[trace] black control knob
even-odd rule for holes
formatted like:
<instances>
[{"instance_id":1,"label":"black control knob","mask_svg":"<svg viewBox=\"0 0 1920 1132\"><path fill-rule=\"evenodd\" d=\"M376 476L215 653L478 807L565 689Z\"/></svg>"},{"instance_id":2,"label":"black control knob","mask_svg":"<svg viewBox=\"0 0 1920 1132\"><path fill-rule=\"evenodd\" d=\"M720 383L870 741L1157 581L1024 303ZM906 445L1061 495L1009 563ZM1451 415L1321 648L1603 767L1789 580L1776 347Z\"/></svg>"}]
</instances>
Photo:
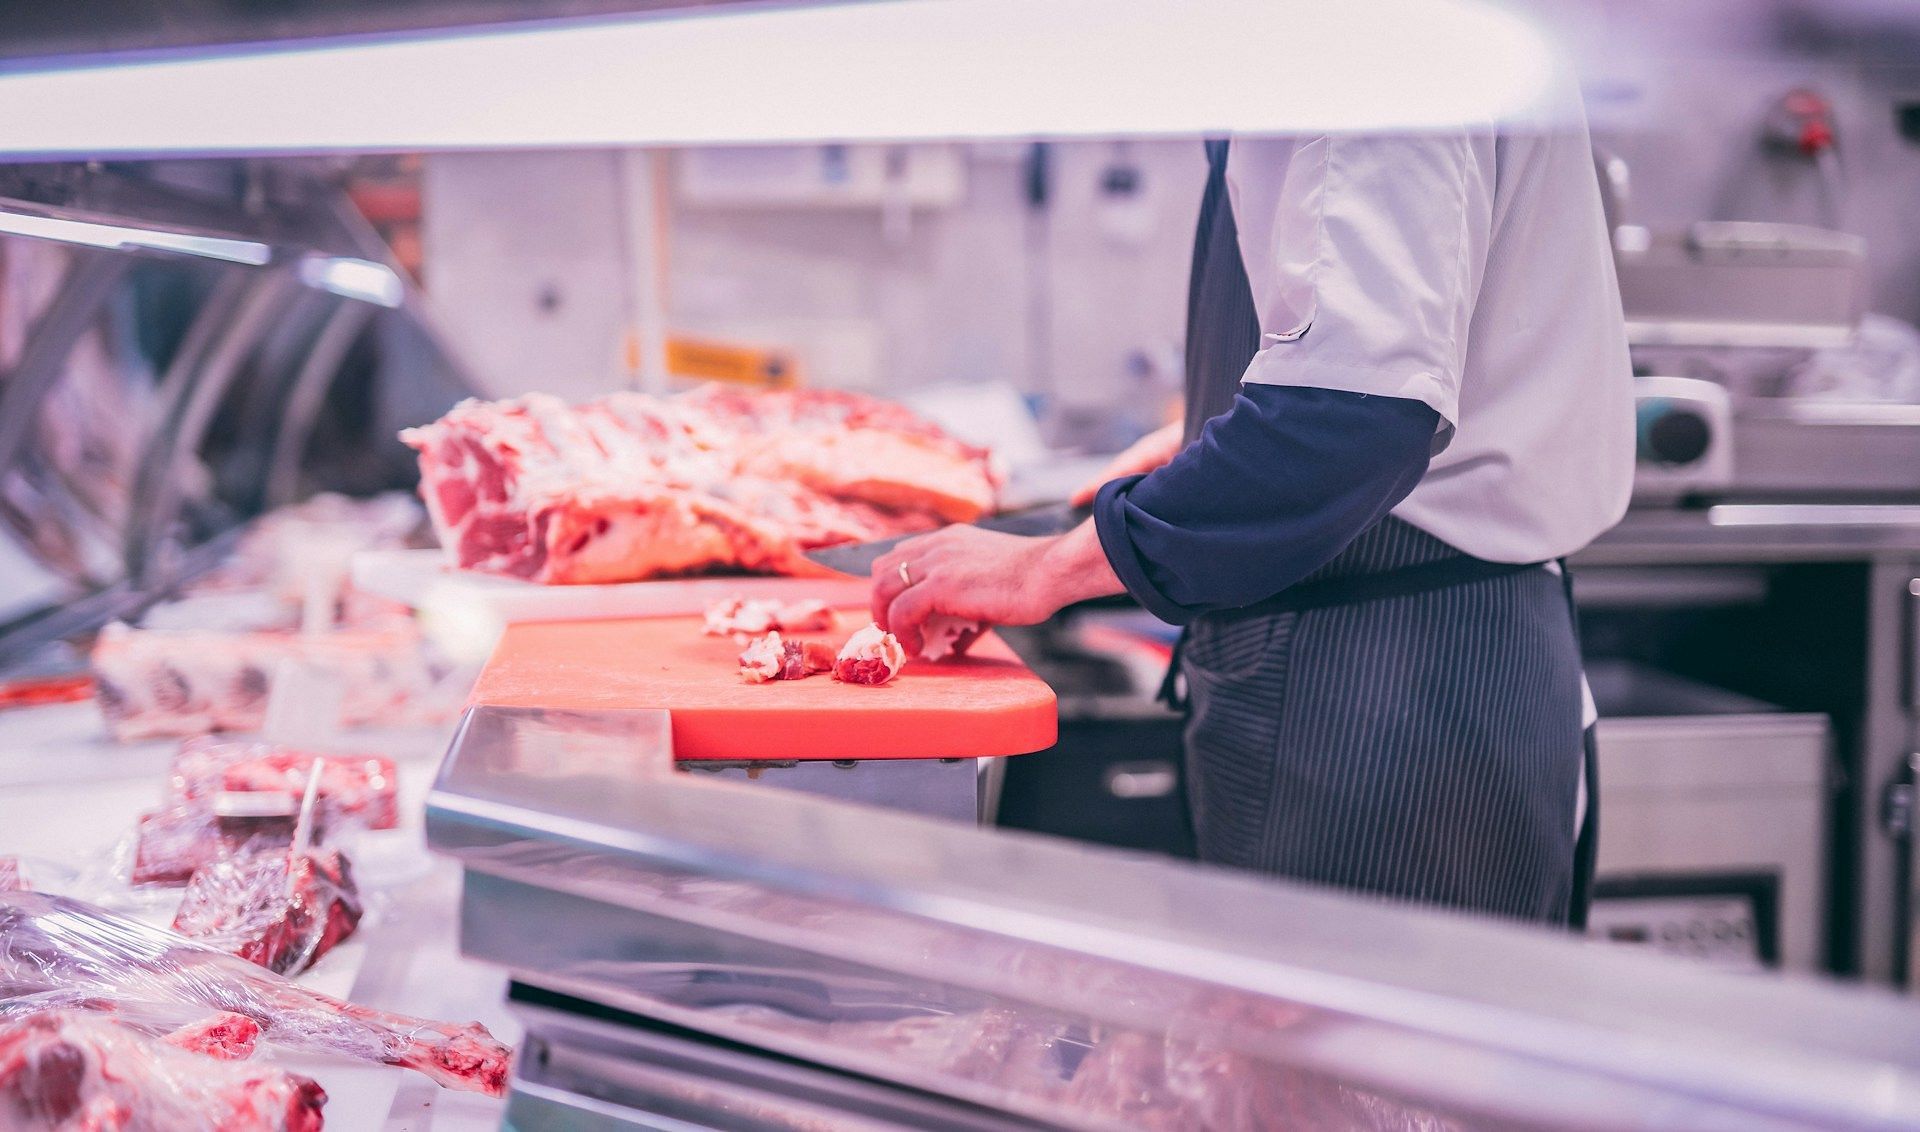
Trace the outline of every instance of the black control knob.
<instances>
[{"instance_id":1,"label":"black control knob","mask_svg":"<svg viewBox=\"0 0 1920 1132\"><path fill-rule=\"evenodd\" d=\"M1675 407L1662 412L1650 422L1643 436L1647 453L1661 463L1674 466L1692 463L1705 455L1712 439L1710 424L1706 417L1695 410Z\"/></svg>"}]
</instances>

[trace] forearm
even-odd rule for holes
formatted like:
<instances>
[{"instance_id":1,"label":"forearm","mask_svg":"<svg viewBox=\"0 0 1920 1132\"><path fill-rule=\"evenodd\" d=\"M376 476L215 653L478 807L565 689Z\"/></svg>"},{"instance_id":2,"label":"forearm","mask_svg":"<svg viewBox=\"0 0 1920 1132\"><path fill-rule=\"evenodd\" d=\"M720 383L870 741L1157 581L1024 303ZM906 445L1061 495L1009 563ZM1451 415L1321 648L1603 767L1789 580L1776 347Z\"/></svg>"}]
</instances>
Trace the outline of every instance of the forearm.
<instances>
[{"instance_id":1,"label":"forearm","mask_svg":"<svg viewBox=\"0 0 1920 1132\"><path fill-rule=\"evenodd\" d=\"M1362 530L1378 520L1411 491L1425 472L1439 416L1418 401L1307 388L1248 386L1229 412L1209 423L1202 437L1158 472L1106 485L1095 501L1095 521L1101 546L1118 581L1150 610L1165 620L1181 624L1200 613L1244 607L1285 589L1325 563Z\"/></svg>"},{"instance_id":2,"label":"forearm","mask_svg":"<svg viewBox=\"0 0 1920 1132\"><path fill-rule=\"evenodd\" d=\"M1046 603L1056 610L1080 601L1123 593L1125 588L1103 551L1094 523L1090 519L1066 534L1052 539L1043 552L1036 582L1046 590Z\"/></svg>"}]
</instances>

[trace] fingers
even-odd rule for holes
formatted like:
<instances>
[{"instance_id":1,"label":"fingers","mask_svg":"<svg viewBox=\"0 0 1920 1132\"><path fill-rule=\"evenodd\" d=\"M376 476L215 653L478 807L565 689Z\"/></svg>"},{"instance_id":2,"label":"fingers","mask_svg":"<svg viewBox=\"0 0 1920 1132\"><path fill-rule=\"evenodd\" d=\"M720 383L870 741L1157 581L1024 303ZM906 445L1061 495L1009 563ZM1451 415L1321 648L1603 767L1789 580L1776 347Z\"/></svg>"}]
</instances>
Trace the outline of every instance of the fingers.
<instances>
[{"instance_id":1,"label":"fingers","mask_svg":"<svg viewBox=\"0 0 1920 1132\"><path fill-rule=\"evenodd\" d=\"M901 563L909 563L908 578L913 582L924 580L924 575L916 576L915 572L922 569L923 557L929 546L943 532L934 532L901 543L875 561L870 575L873 585L870 601L870 610L873 621L883 629L888 629L887 612L894 598L911 583L901 577Z\"/></svg>"},{"instance_id":2,"label":"fingers","mask_svg":"<svg viewBox=\"0 0 1920 1132\"><path fill-rule=\"evenodd\" d=\"M870 598L870 611L873 621L883 629L888 629L888 611L893 601L907 586L900 576L899 564L905 560L900 554L900 547L875 560L871 575L872 587Z\"/></svg>"},{"instance_id":3,"label":"fingers","mask_svg":"<svg viewBox=\"0 0 1920 1132\"><path fill-rule=\"evenodd\" d=\"M906 587L895 598L887 611L885 629L897 638L909 656L917 656L923 647L922 626L932 612L931 589L923 586Z\"/></svg>"},{"instance_id":4,"label":"fingers","mask_svg":"<svg viewBox=\"0 0 1920 1132\"><path fill-rule=\"evenodd\" d=\"M1107 480L1102 478L1085 483L1073 492L1068 501L1070 507L1077 508L1084 506L1092 502L1099 490Z\"/></svg>"}]
</instances>

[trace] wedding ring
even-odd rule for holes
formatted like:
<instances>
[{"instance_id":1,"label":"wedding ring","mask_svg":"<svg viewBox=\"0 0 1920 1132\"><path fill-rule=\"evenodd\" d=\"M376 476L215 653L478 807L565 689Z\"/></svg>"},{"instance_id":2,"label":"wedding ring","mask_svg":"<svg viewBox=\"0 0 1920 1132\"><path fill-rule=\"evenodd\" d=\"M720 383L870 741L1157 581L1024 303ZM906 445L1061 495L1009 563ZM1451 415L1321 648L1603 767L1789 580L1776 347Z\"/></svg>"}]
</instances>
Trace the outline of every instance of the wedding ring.
<instances>
[{"instance_id":1,"label":"wedding ring","mask_svg":"<svg viewBox=\"0 0 1920 1132\"><path fill-rule=\"evenodd\" d=\"M904 586L912 586L912 580L910 576L908 564L903 559L898 566L898 574Z\"/></svg>"}]
</instances>

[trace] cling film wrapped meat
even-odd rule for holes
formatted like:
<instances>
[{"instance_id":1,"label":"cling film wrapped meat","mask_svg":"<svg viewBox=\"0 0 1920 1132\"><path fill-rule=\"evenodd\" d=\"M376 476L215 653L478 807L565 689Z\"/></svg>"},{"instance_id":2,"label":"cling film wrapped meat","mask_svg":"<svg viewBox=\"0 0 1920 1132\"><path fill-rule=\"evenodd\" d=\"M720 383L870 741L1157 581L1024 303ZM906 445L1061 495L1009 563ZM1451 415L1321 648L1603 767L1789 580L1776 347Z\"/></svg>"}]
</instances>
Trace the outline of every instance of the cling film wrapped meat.
<instances>
[{"instance_id":1,"label":"cling film wrapped meat","mask_svg":"<svg viewBox=\"0 0 1920 1132\"><path fill-rule=\"evenodd\" d=\"M318 849L294 855L281 846L264 846L218 861L194 873L172 924L176 932L281 974L298 975L355 931L364 910L347 861L337 850Z\"/></svg>"},{"instance_id":2,"label":"cling film wrapped meat","mask_svg":"<svg viewBox=\"0 0 1920 1132\"><path fill-rule=\"evenodd\" d=\"M267 1065L216 1059L151 1038L105 1014L79 1010L46 1010L0 1018L0 1132L319 1132L327 1095L314 1080Z\"/></svg>"},{"instance_id":3,"label":"cling film wrapped meat","mask_svg":"<svg viewBox=\"0 0 1920 1132\"><path fill-rule=\"evenodd\" d=\"M500 1095L505 1087L511 1052L478 1023L456 1025L374 1010L314 992L249 962L177 935L75 900L45 893L0 893L0 1021L49 1009L111 1010L115 1016L166 1032L223 1012L250 1019L260 1027L260 1039L274 1045L413 1069L450 1088Z\"/></svg>"}]
</instances>

